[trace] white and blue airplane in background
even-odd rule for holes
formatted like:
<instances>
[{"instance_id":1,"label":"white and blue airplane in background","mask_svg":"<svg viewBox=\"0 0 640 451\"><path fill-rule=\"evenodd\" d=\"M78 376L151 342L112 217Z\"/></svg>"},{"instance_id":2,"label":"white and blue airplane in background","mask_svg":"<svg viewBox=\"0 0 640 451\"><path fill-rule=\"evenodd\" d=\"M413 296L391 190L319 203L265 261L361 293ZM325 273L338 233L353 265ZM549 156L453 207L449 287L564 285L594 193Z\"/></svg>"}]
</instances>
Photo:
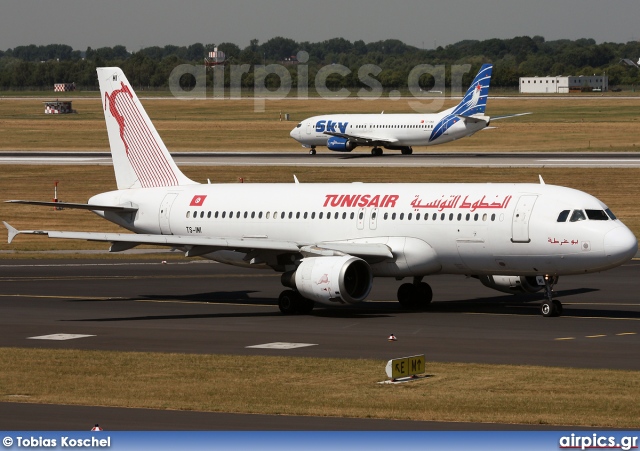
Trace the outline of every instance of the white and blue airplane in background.
<instances>
[{"instance_id":1,"label":"white and blue airplane in background","mask_svg":"<svg viewBox=\"0 0 640 451\"><path fill-rule=\"evenodd\" d=\"M438 113L430 114L339 114L315 116L302 121L290 132L290 136L310 150L311 155L315 155L317 146L326 146L330 151L349 152L359 146L372 147L371 154L377 156L382 155L384 148L391 150L400 150L404 155L413 154L413 146L430 146L445 143L470 136L480 130L487 128L492 120L524 115L529 113L523 113L492 118L484 114L488 95L493 66L488 63L481 67L462 100L458 105Z\"/></svg>"},{"instance_id":2,"label":"white and blue airplane in background","mask_svg":"<svg viewBox=\"0 0 640 451\"><path fill-rule=\"evenodd\" d=\"M552 286L560 276L597 272L620 266L634 256L638 249L636 237L600 200L584 192L560 186L529 183L286 183L200 184L190 179L178 168L121 69L115 67L97 68L117 187L111 191L96 194L85 203L50 202L17 200L7 202L89 210L130 233L41 230L19 230L6 223L9 243L19 234L110 243L110 251L117 252L143 245L157 245L182 250L186 257L200 257L245 268L270 268L282 274L281 283L288 288L279 295L279 309L285 314L309 314L316 303L332 306L347 305L367 300L375 278L410 279L398 287L397 299L405 309L425 308L432 300L432 288L423 278L437 274L455 274L477 278L482 285L508 293L545 291L540 313L545 316L560 316L563 304L552 298Z\"/></svg>"}]
</instances>

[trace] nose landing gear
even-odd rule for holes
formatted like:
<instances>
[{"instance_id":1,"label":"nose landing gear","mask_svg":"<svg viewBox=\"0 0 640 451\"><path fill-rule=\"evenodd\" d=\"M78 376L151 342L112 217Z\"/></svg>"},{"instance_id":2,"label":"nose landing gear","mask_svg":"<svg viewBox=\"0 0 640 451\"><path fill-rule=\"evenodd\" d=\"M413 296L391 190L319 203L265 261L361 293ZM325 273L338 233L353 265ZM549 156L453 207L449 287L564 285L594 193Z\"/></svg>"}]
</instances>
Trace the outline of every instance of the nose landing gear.
<instances>
[{"instance_id":1,"label":"nose landing gear","mask_svg":"<svg viewBox=\"0 0 640 451\"><path fill-rule=\"evenodd\" d=\"M546 275L544 276L545 286L545 299L541 305L541 313L543 317L557 317L561 315L563 311L563 307L561 302L555 299L552 299L553 295L553 285L557 282L557 278Z\"/></svg>"}]
</instances>

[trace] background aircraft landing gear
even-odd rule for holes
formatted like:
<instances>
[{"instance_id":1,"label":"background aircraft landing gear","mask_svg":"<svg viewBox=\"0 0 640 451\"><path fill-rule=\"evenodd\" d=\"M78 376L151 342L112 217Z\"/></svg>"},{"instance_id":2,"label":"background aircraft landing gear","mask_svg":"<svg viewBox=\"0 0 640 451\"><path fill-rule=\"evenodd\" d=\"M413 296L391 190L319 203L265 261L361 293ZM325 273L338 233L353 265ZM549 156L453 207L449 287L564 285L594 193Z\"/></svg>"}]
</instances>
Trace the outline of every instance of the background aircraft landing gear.
<instances>
[{"instance_id":1,"label":"background aircraft landing gear","mask_svg":"<svg viewBox=\"0 0 640 451\"><path fill-rule=\"evenodd\" d=\"M410 147L403 147L401 150L402 155L411 155L413 152L412 148Z\"/></svg>"},{"instance_id":2,"label":"background aircraft landing gear","mask_svg":"<svg viewBox=\"0 0 640 451\"><path fill-rule=\"evenodd\" d=\"M309 155L316 155L316 150L315 146L314 147L313 145L309 151Z\"/></svg>"},{"instance_id":3,"label":"background aircraft landing gear","mask_svg":"<svg viewBox=\"0 0 640 451\"><path fill-rule=\"evenodd\" d=\"M296 291L292 290L285 290L280 294L278 302L279 309L284 315L305 314L310 314L314 307L314 301L305 298Z\"/></svg>"},{"instance_id":4,"label":"background aircraft landing gear","mask_svg":"<svg viewBox=\"0 0 640 451\"><path fill-rule=\"evenodd\" d=\"M548 276L545 276L545 295L546 299L541 305L541 313L543 317L556 317L561 315L563 311L563 307L561 302L552 298L553 294L552 288L556 280Z\"/></svg>"},{"instance_id":5,"label":"background aircraft landing gear","mask_svg":"<svg viewBox=\"0 0 640 451\"><path fill-rule=\"evenodd\" d=\"M397 297L400 304L403 308L411 309L412 310L423 309L427 307L431 301L433 296L430 285L421 281L422 277L415 277L413 283L406 283L401 285L398 290Z\"/></svg>"},{"instance_id":6,"label":"background aircraft landing gear","mask_svg":"<svg viewBox=\"0 0 640 451\"><path fill-rule=\"evenodd\" d=\"M371 154L374 156L380 156L383 154L383 150L382 149L378 147L374 147L373 149L372 147Z\"/></svg>"}]
</instances>

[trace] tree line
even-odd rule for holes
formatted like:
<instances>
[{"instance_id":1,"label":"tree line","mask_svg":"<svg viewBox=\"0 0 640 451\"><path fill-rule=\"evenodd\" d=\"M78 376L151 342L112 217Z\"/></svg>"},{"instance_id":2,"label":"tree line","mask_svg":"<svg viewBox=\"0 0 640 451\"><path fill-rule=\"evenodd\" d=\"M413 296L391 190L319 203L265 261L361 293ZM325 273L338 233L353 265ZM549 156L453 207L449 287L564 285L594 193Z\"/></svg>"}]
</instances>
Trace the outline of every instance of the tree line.
<instances>
[{"instance_id":1,"label":"tree line","mask_svg":"<svg viewBox=\"0 0 640 451\"><path fill-rule=\"evenodd\" d=\"M442 65L446 67L445 83L449 86L451 65L469 64L471 68L463 78L463 85L470 83L480 65L489 62L494 64L492 86L517 88L519 76L572 75L607 75L611 86L637 84L640 80L640 69L620 63L625 58L637 61L640 56L640 42L596 44L593 39L563 40L547 41L540 36L506 39L466 40L433 49L422 49L392 39L368 43L337 38L319 42L297 42L289 38L276 37L262 43L255 39L244 49L233 43L207 44L196 43L189 46L152 46L131 52L121 45L80 51L61 44L20 46L0 52L0 89L51 89L54 83L73 82L81 89L97 89L96 66L121 66L132 84L139 88L167 88L170 72L180 64L202 65L206 55L216 47L225 53L227 64L249 66L248 72L242 76L242 87L253 88L253 69L256 65L283 64L291 75L293 86L297 85L298 65L294 60L299 51L306 51L309 59L304 63L308 72L307 82L313 87L315 73L321 68L333 64L344 65L352 71L349 75L332 74L326 82L331 89L362 87L357 75L359 67L368 64L379 66L382 71L374 77L387 89L406 88L410 71L420 64ZM276 88L280 80L274 76L268 76L267 87ZM420 81L427 88L434 81L425 75ZM229 70L225 74L225 84L229 86ZM183 83L189 85L187 78Z\"/></svg>"}]
</instances>

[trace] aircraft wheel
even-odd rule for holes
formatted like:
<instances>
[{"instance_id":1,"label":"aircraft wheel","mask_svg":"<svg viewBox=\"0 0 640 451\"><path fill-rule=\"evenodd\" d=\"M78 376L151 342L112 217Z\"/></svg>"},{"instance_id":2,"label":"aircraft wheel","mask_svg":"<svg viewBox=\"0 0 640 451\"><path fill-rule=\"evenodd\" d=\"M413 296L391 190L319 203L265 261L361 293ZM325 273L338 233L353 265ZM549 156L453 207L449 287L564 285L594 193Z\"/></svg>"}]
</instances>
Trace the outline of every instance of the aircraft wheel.
<instances>
[{"instance_id":1,"label":"aircraft wheel","mask_svg":"<svg viewBox=\"0 0 640 451\"><path fill-rule=\"evenodd\" d=\"M560 302L556 300L551 301L545 300L541 305L541 313L543 317L554 317L559 316L558 308L556 303Z\"/></svg>"},{"instance_id":2,"label":"aircraft wheel","mask_svg":"<svg viewBox=\"0 0 640 451\"><path fill-rule=\"evenodd\" d=\"M404 308L411 309L415 309L418 304L417 299L419 294L417 289L415 285L410 283L405 283L400 286L397 293L397 298L400 304Z\"/></svg>"},{"instance_id":3,"label":"aircraft wheel","mask_svg":"<svg viewBox=\"0 0 640 451\"><path fill-rule=\"evenodd\" d=\"M553 300L552 302L555 308L557 313L556 316L561 316L563 312L563 306L561 302L557 300Z\"/></svg>"},{"instance_id":4,"label":"aircraft wheel","mask_svg":"<svg viewBox=\"0 0 640 451\"><path fill-rule=\"evenodd\" d=\"M405 155L411 155L412 153L412 148L410 147L406 148L403 148L401 151L402 154Z\"/></svg>"},{"instance_id":5,"label":"aircraft wheel","mask_svg":"<svg viewBox=\"0 0 640 451\"><path fill-rule=\"evenodd\" d=\"M383 153L382 149L377 147L375 147L371 150L371 154L374 156L381 156Z\"/></svg>"},{"instance_id":6,"label":"aircraft wheel","mask_svg":"<svg viewBox=\"0 0 640 451\"><path fill-rule=\"evenodd\" d=\"M431 288L429 284L424 282L422 282L417 286L417 290L419 294L419 302L425 306L431 303L433 297L433 293Z\"/></svg>"},{"instance_id":7,"label":"aircraft wheel","mask_svg":"<svg viewBox=\"0 0 640 451\"><path fill-rule=\"evenodd\" d=\"M299 298L299 303L297 311L300 314L306 315L311 313L314 308L315 304L312 300L302 297L298 292L297 294Z\"/></svg>"},{"instance_id":8,"label":"aircraft wheel","mask_svg":"<svg viewBox=\"0 0 640 451\"><path fill-rule=\"evenodd\" d=\"M316 150L315 148L311 148L309 151L309 155L316 155Z\"/></svg>"},{"instance_id":9,"label":"aircraft wheel","mask_svg":"<svg viewBox=\"0 0 640 451\"><path fill-rule=\"evenodd\" d=\"M299 295L296 291L292 290L286 290L281 293L279 297L278 304L280 311L285 315L292 315L298 312L298 301Z\"/></svg>"}]
</instances>

